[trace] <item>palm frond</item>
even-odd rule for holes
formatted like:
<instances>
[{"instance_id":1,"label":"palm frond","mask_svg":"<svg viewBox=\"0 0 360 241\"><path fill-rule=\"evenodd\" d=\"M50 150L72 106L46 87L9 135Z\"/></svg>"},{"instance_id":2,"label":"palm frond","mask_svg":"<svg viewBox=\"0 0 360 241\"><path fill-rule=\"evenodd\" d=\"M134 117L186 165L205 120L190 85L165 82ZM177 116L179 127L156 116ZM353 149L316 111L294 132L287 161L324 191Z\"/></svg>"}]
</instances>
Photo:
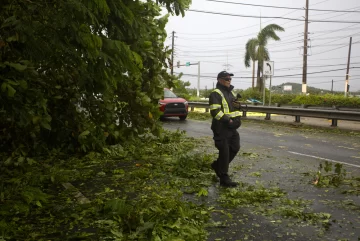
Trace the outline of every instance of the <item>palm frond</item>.
<instances>
[{"instance_id":1,"label":"palm frond","mask_svg":"<svg viewBox=\"0 0 360 241\"><path fill-rule=\"evenodd\" d=\"M286 31L280 26L275 24L272 24L268 25L258 33L258 39L261 45L267 45L268 40L271 39L272 39L279 42L280 38L276 33L276 31L280 31L281 32Z\"/></svg>"},{"instance_id":2,"label":"palm frond","mask_svg":"<svg viewBox=\"0 0 360 241\"><path fill-rule=\"evenodd\" d=\"M245 53L244 62L246 67L250 67L250 60L256 60L257 51L257 47L259 43L257 39L255 38L253 38L247 41L249 42L246 43L245 50L246 52Z\"/></svg>"},{"instance_id":3,"label":"palm frond","mask_svg":"<svg viewBox=\"0 0 360 241\"><path fill-rule=\"evenodd\" d=\"M270 54L267 48L265 46L264 51L264 60L270 60Z\"/></svg>"},{"instance_id":4,"label":"palm frond","mask_svg":"<svg viewBox=\"0 0 360 241\"><path fill-rule=\"evenodd\" d=\"M276 24L271 24L267 25L264 29L261 30L268 31L268 30L277 31L284 32L285 30L284 28Z\"/></svg>"},{"instance_id":5,"label":"palm frond","mask_svg":"<svg viewBox=\"0 0 360 241\"><path fill-rule=\"evenodd\" d=\"M247 50L244 57L244 63L246 68L250 67L250 61L251 59L250 54Z\"/></svg>"}]
</instances>

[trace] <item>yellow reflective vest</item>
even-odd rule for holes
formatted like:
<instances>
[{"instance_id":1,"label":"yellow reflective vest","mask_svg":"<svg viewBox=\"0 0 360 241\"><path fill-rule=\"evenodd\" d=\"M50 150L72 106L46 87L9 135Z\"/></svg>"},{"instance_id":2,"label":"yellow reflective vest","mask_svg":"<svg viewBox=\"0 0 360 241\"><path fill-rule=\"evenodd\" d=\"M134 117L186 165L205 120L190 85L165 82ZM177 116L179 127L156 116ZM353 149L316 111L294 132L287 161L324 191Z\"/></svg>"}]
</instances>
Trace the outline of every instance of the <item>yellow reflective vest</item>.
<instances>
[{"instance_id":1,"label":"yellow reflective vest","mask_svg":"<svg viewBox=\"0 0 360 241\"><path fill-rule=\"evenodd\" d=\"M222 98L222 104L214 104L210 105L210 110L215 110L220 109L220 110L214 118L218 120L219 120L225 115L229 117L230 118L240 117L241 116L241 112L239 111L230 111L229 105L223 93L218 89L214 89L213 92L217 92ZM235 98L236 94L232 91L231 93L232 93Z\"/></svg>"}]
</instances>

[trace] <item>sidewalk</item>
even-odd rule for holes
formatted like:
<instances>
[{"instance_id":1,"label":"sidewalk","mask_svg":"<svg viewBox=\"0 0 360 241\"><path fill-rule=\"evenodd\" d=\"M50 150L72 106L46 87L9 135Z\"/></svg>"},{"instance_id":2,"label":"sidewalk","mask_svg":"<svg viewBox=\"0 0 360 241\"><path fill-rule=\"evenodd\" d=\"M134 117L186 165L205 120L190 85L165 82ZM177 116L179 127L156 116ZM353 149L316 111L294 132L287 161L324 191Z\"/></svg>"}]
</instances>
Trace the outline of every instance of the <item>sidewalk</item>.
<instances>
[{"instance_id":1,"label":"sidewalk","mask_svg":"<svg viewBox=\"0 0 360 241\"><path fill-rule=\"evenodd\" d=\"M300 122L301 123L296 123L295 121L295 117L293 116L281 115L271 115L271 121L272 121L297 124L303 124L312 126L316 126L341 129L348 130L360 131L360 122L354 121L352 121L338 120L338 126L336 127L332 127L331 124L331 120L321 118L301 117ZM247 119L265 120L265 114L257 116L248 116Z\"/></svg>"}]
</instances>

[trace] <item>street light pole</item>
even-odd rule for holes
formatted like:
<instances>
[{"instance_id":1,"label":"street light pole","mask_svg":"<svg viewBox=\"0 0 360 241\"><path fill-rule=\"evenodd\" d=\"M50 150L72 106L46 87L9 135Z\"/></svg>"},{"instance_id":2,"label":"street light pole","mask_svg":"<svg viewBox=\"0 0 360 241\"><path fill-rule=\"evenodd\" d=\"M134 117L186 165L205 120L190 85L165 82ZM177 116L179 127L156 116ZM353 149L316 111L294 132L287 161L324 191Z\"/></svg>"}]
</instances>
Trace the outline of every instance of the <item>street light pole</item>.
<instances>
[{"instance_id":1,"label":"street light pole","mask_svg":"<svg viewBox=\"0 0 360 241\"><path fill-rule=\"evenodd\" d=\"M272 80L272 76L270 74L270 79L269 92L269 106L271 106L271 90L272 86L271 88L272 82L271 84Z\"/></svg>"},{"instance_id":2,"label":"street light pole","mask_svg":"<svg viewBox=\"0 0 360 241\"><path fill-rule=\"evenodd\" d=\"M171 75L173 75L174 61L174 45L175 31L173 31L172 34L172 46L171 61Z\"/></svg>"}]
</instances>

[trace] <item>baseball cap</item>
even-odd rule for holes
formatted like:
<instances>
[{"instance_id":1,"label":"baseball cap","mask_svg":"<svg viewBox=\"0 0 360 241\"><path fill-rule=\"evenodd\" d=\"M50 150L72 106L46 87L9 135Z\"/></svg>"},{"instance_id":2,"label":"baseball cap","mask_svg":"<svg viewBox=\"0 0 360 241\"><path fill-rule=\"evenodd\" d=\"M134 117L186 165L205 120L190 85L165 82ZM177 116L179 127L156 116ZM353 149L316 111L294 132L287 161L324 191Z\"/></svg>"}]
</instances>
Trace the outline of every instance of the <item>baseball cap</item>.
<instances>
[{"instance_id":1,"label":"baseball cap","mask_svg":"<svg viewBox=\"0 0 360 241\"><path fill-rule=\"evenodd\" d=\"M229 76L234 76L234 74L230 73L229 73L226 71L222 71L218 74L217 78L219 78L217 79Z\"/></svg>"}]
</instances>

